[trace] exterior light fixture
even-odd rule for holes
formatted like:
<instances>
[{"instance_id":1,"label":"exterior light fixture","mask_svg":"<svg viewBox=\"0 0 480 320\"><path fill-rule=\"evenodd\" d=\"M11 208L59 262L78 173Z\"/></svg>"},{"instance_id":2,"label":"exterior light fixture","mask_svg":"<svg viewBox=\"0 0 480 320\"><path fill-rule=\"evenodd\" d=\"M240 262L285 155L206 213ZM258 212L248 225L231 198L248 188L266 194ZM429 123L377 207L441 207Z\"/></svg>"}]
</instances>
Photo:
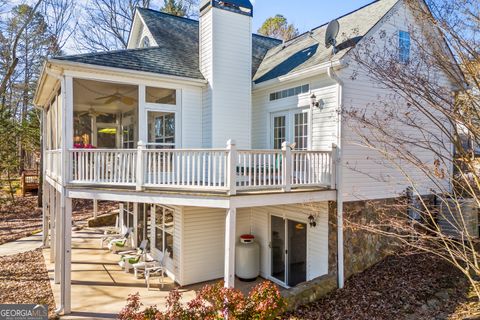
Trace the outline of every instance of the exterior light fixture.
<instances>
[{"instance_id":1,"label":"exterior light fixture","mask_svg":"<svg viewBox=\"0 0 480 320\"><path fill-rule=\"evenodd\" d=\"M310 98L310 100L312 108L315 107L321 109L322 109L324 104L322 100L322 99L317 100L317 98L315 94L312 94Z\"/></svg>"},{"instance_id":2,"label":"exterior light fixture","mask_svg":"<svg viewBox=\"0 0 480 320\"><path fill-rule=\"evenodd\" d=\"M316 221L315 217L311 214L310 214L308 218L310 227L316 227L317 224Z\"/></svg>"}]
</instances>

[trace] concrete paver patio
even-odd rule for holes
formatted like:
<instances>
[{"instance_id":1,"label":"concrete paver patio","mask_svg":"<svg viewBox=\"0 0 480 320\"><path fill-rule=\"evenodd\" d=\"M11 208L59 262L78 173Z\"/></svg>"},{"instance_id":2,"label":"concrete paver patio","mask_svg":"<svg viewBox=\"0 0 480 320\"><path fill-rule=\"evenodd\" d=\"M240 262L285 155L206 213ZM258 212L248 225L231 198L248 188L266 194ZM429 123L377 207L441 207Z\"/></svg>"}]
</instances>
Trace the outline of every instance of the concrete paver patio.
<instances>
[{"instance_id":1,"label":"concrete paver patio","mask_svg":"<svg viewBox=\"0 0 480 320\"><path fill-rule=\"evenodd\" d=\"M61 319L114 319L125 305L128 294L139 292L143 306L157 305L160 309L164 307L169 291L178 286L169 278L165 277L165 285L161 289L157 278L150 283L154 283L148 291L144 279L136 279L132 273L126 273L118 266L119 256L99 247L102 234L100 230L90 229L72 232L72 290L72 314ZM60 301L60 285L54 283L54 264L49 261L50 249L43 249L44 255L57 307ZM188 301L194 298L196 291L203 285L199 284L178 289L183 293L183 300ZM261 280L245 283L237 280L238 286L242 291L247 291Z\"/></svg>"}]
</instances>

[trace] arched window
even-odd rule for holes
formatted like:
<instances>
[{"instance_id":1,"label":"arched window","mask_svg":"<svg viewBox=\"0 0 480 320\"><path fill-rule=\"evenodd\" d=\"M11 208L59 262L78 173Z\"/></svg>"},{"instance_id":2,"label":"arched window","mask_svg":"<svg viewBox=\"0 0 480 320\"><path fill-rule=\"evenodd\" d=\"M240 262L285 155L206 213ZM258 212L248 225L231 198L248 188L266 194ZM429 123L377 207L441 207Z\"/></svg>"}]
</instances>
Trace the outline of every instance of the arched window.
<instances>
[{"instance_id":1,"label":"arched window","mask_svg":"<svg viewBox=\"0 0 480 320\"><path fill-rule=\"evenodd\" d=\"M141 47L144 48L150 47L150 40L148 36L144 36L141 43Z\"/></svg>"}]
</instances>

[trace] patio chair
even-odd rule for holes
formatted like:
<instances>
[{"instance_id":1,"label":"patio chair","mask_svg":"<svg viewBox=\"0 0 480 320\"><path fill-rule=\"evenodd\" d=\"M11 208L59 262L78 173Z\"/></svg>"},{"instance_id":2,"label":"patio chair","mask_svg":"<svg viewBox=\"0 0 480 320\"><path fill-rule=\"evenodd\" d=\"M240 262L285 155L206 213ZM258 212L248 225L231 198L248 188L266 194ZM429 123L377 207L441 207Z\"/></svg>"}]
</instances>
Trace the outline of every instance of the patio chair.
<instances>
[{"instance_id":1,"label":"patio chair","mask_svg":"<svg viewBox=\"0 0 480 320\"><path fill-rule=\"evenodd\" d=\"M146 249L148 244L148 240L143 240L140 245L133 254L123 254L119 262L119 266L124 269L127 274L133 266L135 264L139 263L142 259L142 257L144 261L146 260L145 255L146 257Z\"/></svg>"},{"instance_id":2,"label":"patio chair","mask_svg":"<svg viewBox=\"0 0 480 320\"><path fill-rule=\"evenodd\" d=\"M138 255L140 251L142 254L146 252L148 244L148 240L146 239L144 240L142 240L142 241L138 247L133 249L122 251L117 252L117 254L122 255Z\"/></svg>"},{"instance_id":3,"label":"patio chair","mask_svg":"<svg viewBox=\"0 0 480 320\"><path fill-rule=\"evenodd\" d=\"M108 245L108 249L114 253L117 253L120 249L124 249L128 248L128 241L129 241L132 234L132 228L128 229L124 236L121 238L113 239L109 241Z\"/></svg>"},{"instance_id":4,"label":"patio chair","mask_svg":"<svg viewBox=\"0 0 480 320\"><path fill-rule=\"evenodd\" d=\"M151 267L145 267L145 279L147 286L147 290L150 290L150 280L151 276L156 274L160 274L160 283L162 290L164 286L164 272L166 272L166 265L167 259L170 255L170 254L169 250L165 250L164 254L161 261L159 265Z\"/></svg>"},{"instance_id":5,"label":"patio chair","mask_svg":"<svg viewBox=\"0 0 480 320\"><path fill-rule=\"evenodd\" d=\"M104 232L104 236L101 239L101 247L103 250L105 242L106 243L108 243L112 240L126 237L129 233L133 232L133 230L132 228L128 228L125 232L121 233L113 234L107 232L109 231L105 230Z\"/></svg>"}]
</instances>

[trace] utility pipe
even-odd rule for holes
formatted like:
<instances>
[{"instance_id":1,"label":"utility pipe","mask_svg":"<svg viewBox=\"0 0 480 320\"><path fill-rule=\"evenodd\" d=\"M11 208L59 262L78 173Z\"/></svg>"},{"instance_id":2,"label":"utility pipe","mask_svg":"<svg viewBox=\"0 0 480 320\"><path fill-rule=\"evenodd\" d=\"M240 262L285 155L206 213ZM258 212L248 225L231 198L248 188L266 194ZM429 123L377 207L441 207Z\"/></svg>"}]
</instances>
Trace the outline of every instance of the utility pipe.
<instances>
[{"instance_id":1,"label":"utility pipe","mask_svg":"<svg viewBox=\"0 0 480 320\"><path fill-rule=\"evenodd\" d=\"M337 258L338 288L344 288L344 252L343 229L343 196L342 173L342 117L343 95L343 81L336 75L333 65L327 68L328 77L337 83L337 91L338 95L337 110L338 117L337 118L337 161L335 166L336 174L336 191L337 213Z\"/></svg>"}]
</instances>

